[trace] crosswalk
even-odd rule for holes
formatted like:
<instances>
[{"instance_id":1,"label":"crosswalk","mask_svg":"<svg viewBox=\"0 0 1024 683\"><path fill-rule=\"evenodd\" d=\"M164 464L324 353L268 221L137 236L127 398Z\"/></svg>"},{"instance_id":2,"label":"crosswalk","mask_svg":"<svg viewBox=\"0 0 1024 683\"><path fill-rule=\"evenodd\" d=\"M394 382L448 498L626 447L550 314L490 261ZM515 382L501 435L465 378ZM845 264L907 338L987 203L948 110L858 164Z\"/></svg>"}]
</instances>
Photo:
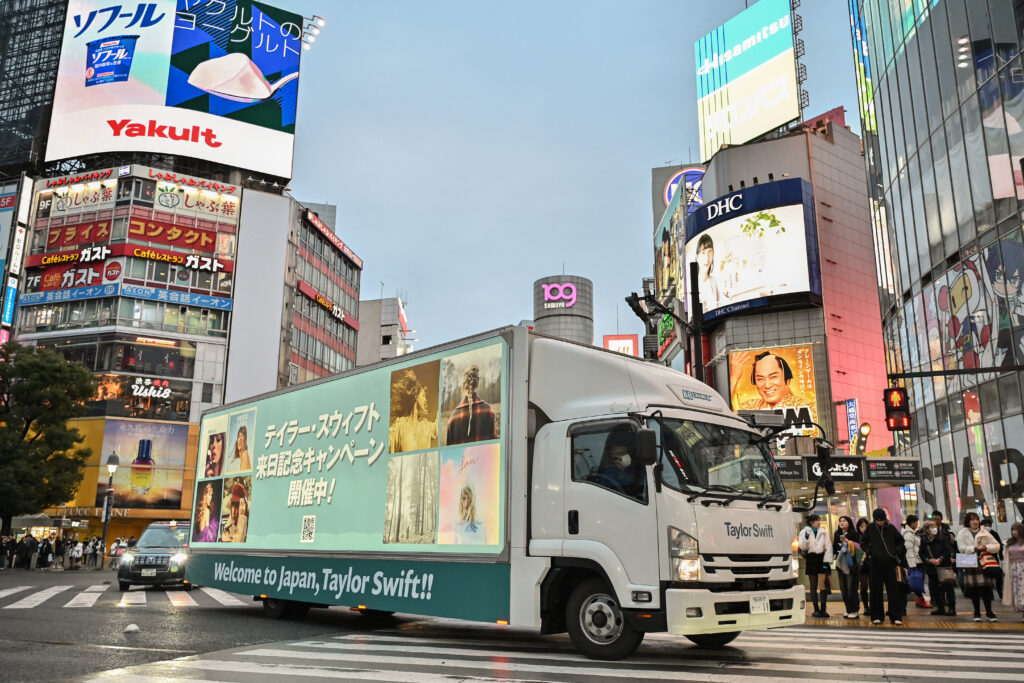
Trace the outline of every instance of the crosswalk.
<instances>
[{"instance_id":1,"label":"crosswalk","mask_svg":"<svg viewBox=\"0 0 1024 683\"><path fill-rule=\"evenodd\" d=\"M617 680L740 682L790 681L800 678L822 681L899 681L984 679L991 681L1024 681L1024 635L1009 634L891 630L870 632L799 627L742 634L729 649L706 651L677 636L649 633L640 649L631 657L618 662L595 662L576 654L565 636L539 636L527 631L490 626L460 626L443 620L429 619L404 623L391 629L249 646L105 672L89 680L123 679L142 681L276 681L292 675L303 680L445 681L462 680L485 681L508 680L599 682Z\"/></svg>"},{"instance_id":2,"label":"crosswalk","mask_svg":"<svg viewBox=\"0 0 1024 683\"><path fill-rule=\"evenodd\" d=\"M118 591L115 584L95 584L87 586L77 585L56 585L42 588L25 585L6 587L0 590L0 615L6 610L23 610L42 607L85 608L117 607L128 608L139 608L149 606L167 606L175 608L212 607L241 607L258 605L217 589L205 587L193 591L148 589L144 587L135 587L125 592Z\"/></svg>"}]
</instances>

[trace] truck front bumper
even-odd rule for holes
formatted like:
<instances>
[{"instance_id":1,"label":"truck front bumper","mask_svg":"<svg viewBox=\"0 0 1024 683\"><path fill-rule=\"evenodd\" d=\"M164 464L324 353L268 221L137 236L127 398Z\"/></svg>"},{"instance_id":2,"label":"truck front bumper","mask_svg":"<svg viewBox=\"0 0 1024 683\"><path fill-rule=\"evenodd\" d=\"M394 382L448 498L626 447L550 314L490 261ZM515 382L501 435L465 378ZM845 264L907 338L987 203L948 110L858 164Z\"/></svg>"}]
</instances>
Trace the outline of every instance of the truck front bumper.
<instances>
[{"instance_id":1,"label":"truck front bumper","mask_svg":"<svg viewBox=\"0 0 1024 683\"><path fill-rule=\"evenodd\" d=\"M704 589L667 589L666 594L667 629L669 633L680 635L768 629L805 623L805 589L798 585L787 589L775 590L714 592ZM751 596L769 596L770 613L750 614L750 600Z\"/></svg>"}]
</instances>

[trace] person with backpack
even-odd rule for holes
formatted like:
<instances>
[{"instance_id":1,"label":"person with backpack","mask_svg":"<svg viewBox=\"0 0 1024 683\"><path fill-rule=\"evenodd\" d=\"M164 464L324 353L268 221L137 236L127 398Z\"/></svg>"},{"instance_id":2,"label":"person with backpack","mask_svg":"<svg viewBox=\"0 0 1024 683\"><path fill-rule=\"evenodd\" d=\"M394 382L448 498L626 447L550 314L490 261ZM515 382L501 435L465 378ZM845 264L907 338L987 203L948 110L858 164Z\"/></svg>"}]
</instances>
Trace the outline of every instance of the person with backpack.
<instances>
[{"instance_id":1,"label":"person with backpack","mask_svg":"<svg viewBox=\"0 0 1024 683\"><path fill-rule=\"evenodd\" d=\"M874 522L869 525L862 539L862 546L868 555L870 583L872 624L879 625L884 622L882 595L883 585L888 598L888 615L893 625L902 625L903 609L905 598L899 579L900 571L906 567L906 548L904 538L896 528L888 522L886 512L880 508L876 508L872 515Z\"/></svg>"}]
</instances>

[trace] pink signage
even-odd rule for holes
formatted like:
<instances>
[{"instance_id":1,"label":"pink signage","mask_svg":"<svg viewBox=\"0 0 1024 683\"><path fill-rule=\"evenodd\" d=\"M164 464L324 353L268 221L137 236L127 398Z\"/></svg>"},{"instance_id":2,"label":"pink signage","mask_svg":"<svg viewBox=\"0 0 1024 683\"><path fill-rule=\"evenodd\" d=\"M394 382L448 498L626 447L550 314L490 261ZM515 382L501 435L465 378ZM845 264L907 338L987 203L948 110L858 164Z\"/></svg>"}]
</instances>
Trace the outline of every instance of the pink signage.
<instances>
[{"instance_id":1,"label":"pink signage","mask_svg":"<svg viewBox=\"0 0 1024 683\"><path fill-rule=\"evenodd\" d=\"M550 284L541 284L544 294L545 308L568 308L574 306L577 300L577 293L576 286L572 283L554 283Z\"/></svg>"}]
</instances>

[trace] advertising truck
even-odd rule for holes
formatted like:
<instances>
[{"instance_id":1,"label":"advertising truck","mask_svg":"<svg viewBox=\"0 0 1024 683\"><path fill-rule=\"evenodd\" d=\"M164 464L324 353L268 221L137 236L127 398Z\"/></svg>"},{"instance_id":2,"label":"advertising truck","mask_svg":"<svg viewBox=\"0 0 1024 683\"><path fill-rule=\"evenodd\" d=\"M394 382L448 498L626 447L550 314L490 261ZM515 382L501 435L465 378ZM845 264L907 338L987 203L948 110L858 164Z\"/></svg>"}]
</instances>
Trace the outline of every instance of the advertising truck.
<instances>
[{"instance_id":1,"label":"advertising truck","mask_svg":"<svg viewBox=\"0 0 1024 683\"><path fill-rule=\"evenodd\" d=\"M192 583L254 596L271 616L300 615L310 608L342 604L362 611L430 615L533 628L544 634L568 632L577 649L591 658L619 659L636 650L646 632L667 631L706 647L721 647L744 630L782 627L804 622L804 590L797 583L791 544L794 515L766 441L706 385L669 368L605 350L535 334L522 327L508 327L211 410L202 417L187 576Z\"/></svg>"}]
</instances>

